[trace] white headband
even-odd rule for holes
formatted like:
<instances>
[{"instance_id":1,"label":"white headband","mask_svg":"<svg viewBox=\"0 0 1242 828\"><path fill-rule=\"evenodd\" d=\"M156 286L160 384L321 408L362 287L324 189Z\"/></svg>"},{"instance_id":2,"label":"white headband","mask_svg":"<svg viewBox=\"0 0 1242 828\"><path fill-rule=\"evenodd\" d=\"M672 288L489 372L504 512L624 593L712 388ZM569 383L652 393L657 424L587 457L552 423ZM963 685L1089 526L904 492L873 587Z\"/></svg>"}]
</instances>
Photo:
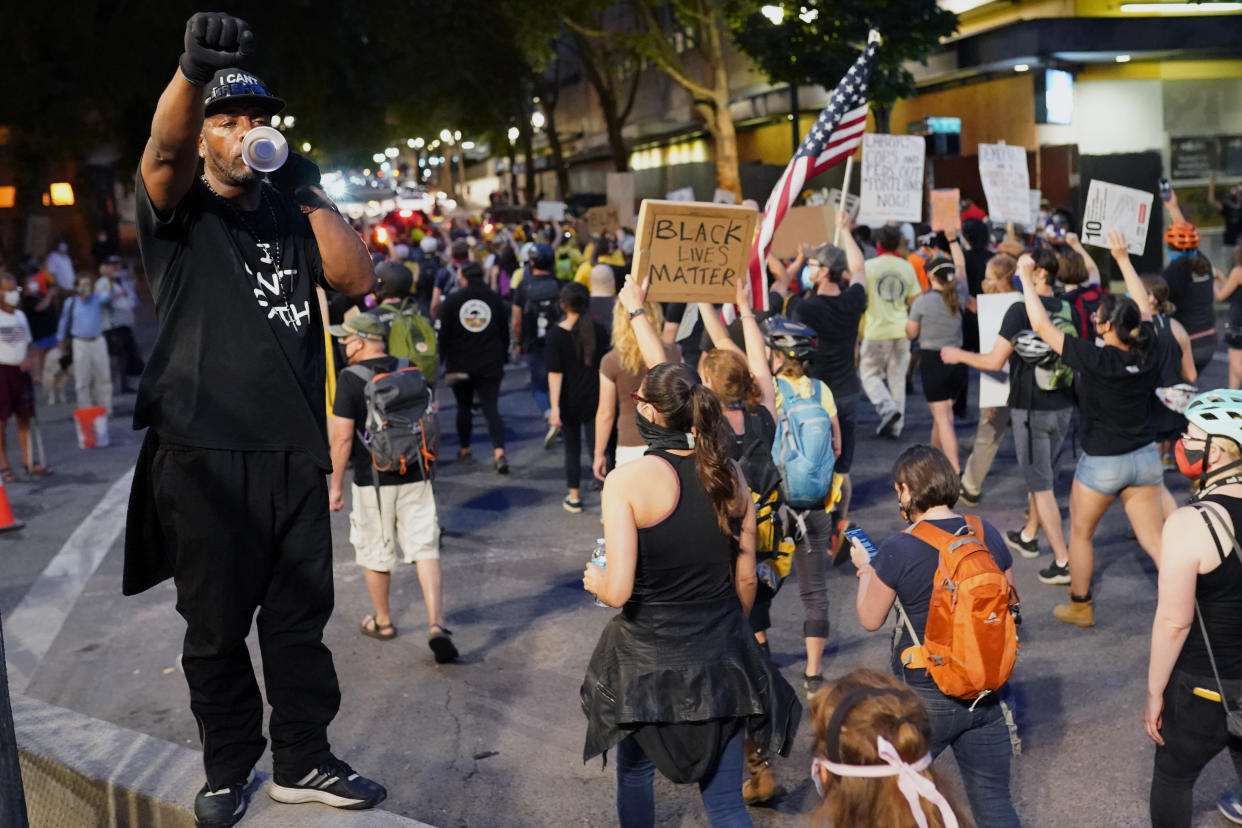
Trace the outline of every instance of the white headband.
<instances>
[{"instance_id":1,"label":"white headband","mask_svg":"<svg viewBox=\"0 0 1242 828\"><path fill-rule=\"evenodd\" d=\"M819 757L814 758L812 764L812 775L819 766L840 777L853 777L874 778L897 776L898 787L906 799L918 828L928 828L927 819L919 804L920 796L936 805L947 828L958 828L959 823L948 802L930 778L919 773L931 765L932 758L929 752L913 763L904 762L893 745L881 736L876 736L878 757L886 764L878 765L852 765L833 762Z\"/></svg>"}]
</instances>

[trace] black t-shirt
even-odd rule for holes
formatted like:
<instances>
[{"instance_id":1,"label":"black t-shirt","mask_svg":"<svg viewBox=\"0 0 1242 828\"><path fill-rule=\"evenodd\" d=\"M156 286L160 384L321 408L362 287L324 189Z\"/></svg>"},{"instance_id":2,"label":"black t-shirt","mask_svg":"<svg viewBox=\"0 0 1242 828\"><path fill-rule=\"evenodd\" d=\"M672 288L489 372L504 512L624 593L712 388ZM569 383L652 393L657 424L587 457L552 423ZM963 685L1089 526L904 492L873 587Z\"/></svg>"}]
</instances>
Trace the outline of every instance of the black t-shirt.
<instances>
[{"instance_id":1,"label":"black t-shirt","mask_svg":"<svg viewBox=\"0 0 1242 828\"><path fill-rule=\"evenodd\" d=\"M978 296L982 292L982 287L985 277L987 264L994 254L985 249L971 249L964 252L967 284L971 296Z\"/></svg>"},{"instance_id":2,"label":"black t-shirt","mask_svg":"<svg viewBox=\"0 0 1242 828\"><path fill-rule=\"evenodd\" d=\"M926 627L939 553L935 547L905 532L901 532L884 539L872 563L877 578L895 592L921 641ZM900 637L892 655L892 670L913 686L932 689L937 687L924 669L906 669L901 663L901 653L913 644L908 631L902 623ZM1001 534L990 522L983 520L984 542L1000 570L1004 572L1012 567L1012 557ZM963 517L929 521L932 525L949 532L959 531L966 523Z\"/></svg>"},{"instance_id":3,"label":"black t-shirt","mask_svg":"<svg viewBox=\"0 0 1242 828\"><path fill-rule=\"evenodd\" d=\"M246 215L210 190L199 177L167 219L157 216L139 172L136 183L138 242L156 308L160 330L142 379L135 408L134 428L152 427L164 443L226 450L307 452L324 471L331 469L325 430L325 361L324 334L314 286L324 282L319 250L308 221L291 199L265 184L261 207Z\"/></svg>"},{"instance_id":4,"label":"black t-shirt","mask_svg":"<svg viewBox=\"0 0 1242 828\"><path fill-rule=\"evenodd\" d=\"M510 332L505 304L499 295L480 280L470 280L446 299L441 307L439 336L440 354L447 373L468 373L482 378L497 379L502 377L508 354Z\"/></svg>"},{"instance_id":5,"label":"black t-shirt","mask_svg":"<svg viewBox=\"0 0 1242 828\"><path fill-rule=\"evenodd\" d=\"M866 287L862 284L853 284L844 288L839 296L813 295L803 300L793 313L793 318L812 328L817 334L817 350L809 366L808 375L826 383L835 397L844 397L862 392L854 357L860 322L867 305Z\"/></svg>"},{"instance_id":6,"label":"black t-shirt","mask_svg":"<svg viewBox=\"0 0 1242 828\"><path fill-rule=\"evenodd\" d=\"M359 432L365 430L367 415L365 397L366 380L353 370L351 366L342 370L337 381L337 389L333 405L333 416L353 420L354 432L350 461L355 483L360 486L372 486L376 482L372 472L374 468L370 454L359 436ZM407 469L407 475L386 471L378 472L379 485L383 486L422 481L421 468L416 463ZM397 357L385 356L362 361L356 364L377 374L391 372L401 367Z\"/></svg>"},{"instance_id":7,"label":"black t-shirt","mask_svg":"<svg viewBox=\"0 0 1242 828\"><path fill-rule=\"evenodd\" d=\"M57 333L59 314L55 301L50 302L46 308L38 311L37 306L42 300L41 296L23 293L21 297L20 306L26 316L30 327L32 340L37 341Z\"/></svg>"},{"instance_id":8,"label":"black t-shirt","mask_svg":"<svg viewBox=\"0 0 1242 828\"><path fill-rule=\"evenodd\" d=\"M615 300L614 296L590 296L588 314L593 321L611 330Z\"/></svg>"},{"instance_id":9,"label":"black t-shirt","mask_svg":"<svg viewBox=\"0 0 1242 828\"><path fill-rule=\"evenodd\" d=\"M609 348L609 335L607 330L597 323L592 322L595 335L595 346L590 365L583 361L571 332L564 329L558 324L549 329L545 347L545 358L548 372L563 374L560 400L555 402L562 413L583 421L594 417L598 402L600 361Z\"/></svg>"},{"instance_id":10,"label":"black t-shirt","mask_svg":"<svg viewBox=\"0 0 1242 828\"><path fill-rule=\"evenodd\" d=\"M1009 393L1008 404L1010 408L1025 410L1059 410L1071 407L1074 403L1073 389L1069 387L1048 392L1037 387L1035 379L1035 367L1029 364L1015 352L1009 357ZM1007 309L998 334L1013 343L1019 333L1030 330L1031 326L1024 302L1018 301ZM1062 312L1063 300L1057 297L1041 296L1041 301L1048 313L1054 315ZM1081 329L1080 319L1071 305L1070 311L1076 330Z\"/></svg>"},{"instance_id":11,"label":"black t-shirt","mask_svg":"<svg viewBox=\"0 0 1242 828\"><path fill-rule=\"evenodd\" d=\"M1225 246L1234 246L1242 234L1242 202L1235 203L1227 201L1222 203L1220 212L1224 219L1225 224L1223 236L1223 242Z\"/></svg>"},{"instance_id":12,"label":"black t-shirt","mask_svg":"<svg viewBox=\"0 0 1242 828\"><path fill-rule=\"evenodd\" d=\"M1075 389L1084 426L1082 442L1083 451L1092 456L1110 456L1128 453L1155 441L1157 436L1152 407L1159 404L1153 391L1159 386L1161 361L1156 331L1151 322L1143 322L1142 327L1152 345L1146 359L1140 359L1135 351L1126 351L1110 346L1099 346L1076 337L1066 337L1062 358L1075 372Z\"/></svg>"},{"instance_id":13,"label":"black t-shirt","mask_svg":"<svg viewBox=\"0 0 1242 828\"><path fill-rule=\"evenodd\" d=\"M1180 322L1191 335L1212 329L1215 325L1213 275L1211 267L1200 266L1201 272L1195 273L1194 266L1200 255L1196 253L1173 260L1164 270L1163 275L1169 288L1169 298L1175 307L1173 318Z\"/></svg>"}]
</instances>

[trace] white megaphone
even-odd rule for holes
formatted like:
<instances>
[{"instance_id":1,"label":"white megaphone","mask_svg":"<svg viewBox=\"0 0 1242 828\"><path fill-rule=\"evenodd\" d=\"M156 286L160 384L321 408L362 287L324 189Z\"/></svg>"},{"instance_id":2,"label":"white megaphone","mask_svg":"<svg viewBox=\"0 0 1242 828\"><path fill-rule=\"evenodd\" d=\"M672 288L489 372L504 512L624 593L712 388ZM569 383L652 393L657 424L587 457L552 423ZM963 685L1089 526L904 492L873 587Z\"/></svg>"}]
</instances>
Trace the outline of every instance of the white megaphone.
<instances>
[{"instance_id":1,"label":"white megaphone","mask_svg":"<svg viewBox=\"0 0 1242 828\"><path fill-rule=\"evenodd\" d=\"M289 152L288 144L282 133L270 126L258 126L248 131L242 139L242 158L248 166L259 172L270 173L280 168L288 158Z\"/></svg>"}]
</instances>

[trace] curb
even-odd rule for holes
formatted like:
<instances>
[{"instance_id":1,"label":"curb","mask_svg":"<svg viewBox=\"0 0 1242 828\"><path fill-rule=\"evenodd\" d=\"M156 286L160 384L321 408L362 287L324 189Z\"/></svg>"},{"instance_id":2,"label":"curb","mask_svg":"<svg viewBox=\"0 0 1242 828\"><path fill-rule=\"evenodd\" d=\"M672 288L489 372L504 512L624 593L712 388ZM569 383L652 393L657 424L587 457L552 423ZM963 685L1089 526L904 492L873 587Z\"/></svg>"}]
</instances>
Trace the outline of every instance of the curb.
<instances>
[{"instance_id":1,"label":"curb","mask_svg":"<svg viewBox=\"0 0 1242 828\"><path fill-rule=\"evenodd\" d=\"M103 828L195 828L192 802L203 781L201 752L14 693L11 699L30 826L99 826ZM361 828L429 828L433 826L379 809L351 812L316 804L294 807L280 805L266 796L261 786L270 776L261 772L242 825L251 828L355 826Z\"/></svg>"}]
</instances>

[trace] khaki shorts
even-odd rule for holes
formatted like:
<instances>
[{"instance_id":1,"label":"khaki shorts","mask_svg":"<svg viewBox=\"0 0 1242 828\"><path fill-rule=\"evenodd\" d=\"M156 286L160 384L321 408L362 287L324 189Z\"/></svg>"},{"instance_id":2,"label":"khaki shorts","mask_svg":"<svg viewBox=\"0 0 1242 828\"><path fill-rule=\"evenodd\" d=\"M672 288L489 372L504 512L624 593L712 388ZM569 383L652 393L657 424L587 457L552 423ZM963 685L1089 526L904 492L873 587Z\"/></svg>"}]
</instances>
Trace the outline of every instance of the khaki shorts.
<instances>
[{"instance_id":1,"label":"khaki shorts","mask_svg":"<svg viewBox=\"0 0 1242 828\"><path fill-rule=\"evenodd\" d=\"M389 573L396 563L396 546L399 541L405 563L439 559L439 523L431 482L420 481L405 484L381 486L382 512L377 507L375 486L352 485L352 510L350 516L350 541L355 548L357 564L373 571Z\"/></svg>"}]
</instances>

